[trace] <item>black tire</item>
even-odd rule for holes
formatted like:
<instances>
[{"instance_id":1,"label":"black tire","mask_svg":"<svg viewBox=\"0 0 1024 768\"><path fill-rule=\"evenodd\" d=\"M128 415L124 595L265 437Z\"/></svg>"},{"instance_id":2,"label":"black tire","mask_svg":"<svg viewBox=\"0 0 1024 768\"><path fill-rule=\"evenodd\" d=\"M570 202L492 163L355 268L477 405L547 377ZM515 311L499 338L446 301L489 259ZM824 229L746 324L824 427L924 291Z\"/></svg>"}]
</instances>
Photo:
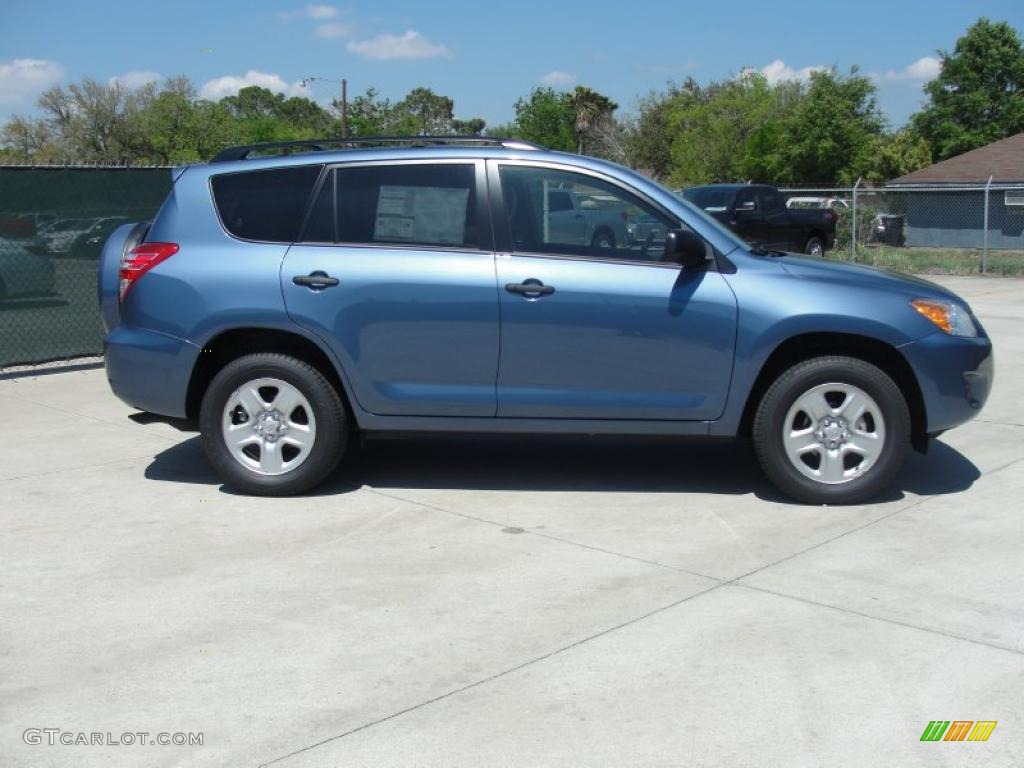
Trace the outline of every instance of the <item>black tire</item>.
<instances>
[{"instance_id":1,"label":"black tire","mask_svg":"<svg viewBox=\"0 0 1024 768\"><path fill-rule=\"evenodd\" d=\"M825 250L824 241L819 236L812 236L807 241L804 248L804 254L823 256Z\"/></svg>"},{"instance_id":2,"label":"black tire","mask_svg":"<svg viewBox=\"0 0 1024 768\"><path fill-rule=\"evenodd\" d=\"M603 249L605 248L612 249L616 248L616 240L614 233L607 229L600 229L592 236L591 247L595 249Z\"/></svg>"},{"instance_id":3,"label":"black tire","mask_svg":"<svg viewBox=\"0 0 1024 768\"><path fill-rule=\"evenodd\" d=\"M279 353L257 353L238 358L219 371L209 385L202 399L199 422L203 445L211 464L226 484L245 493L264 496L287 496L302 493L320 484L336 467L344 454L349 436L349 421L344 404L338 391L319 370L304 361ZM310 404L316 424L316 433L308 457L294 469L278 475L262 475L243 466L231 453L225 443L221 428L222 415L228 400L236 390L248 381L262 377L280 379L296 388Z\"/></svg>"},{"instance_id":4,"label":"black tire","mask_svg":"<svg viewBox=\"0 0 1024 768\"><path fill-rule=\"evenodd\" d=\"M911 430L910 414L905 398L896 383L878 367L859 359L839 355L809 359L788 369L770 386L758 406L752 429L755 448L761 466L772 483L786 495L807 504L853 504L863 502L877 495L891 485L904 462L909 445ZM884 445L874 464L860 475L841 483L832 485L804 476L790 460L783 444L783 429L790 410L799 397L812 388L823 384L847 384L855 386L870 396L880 409L885 429Z\"/></svg>"}]
</instances>

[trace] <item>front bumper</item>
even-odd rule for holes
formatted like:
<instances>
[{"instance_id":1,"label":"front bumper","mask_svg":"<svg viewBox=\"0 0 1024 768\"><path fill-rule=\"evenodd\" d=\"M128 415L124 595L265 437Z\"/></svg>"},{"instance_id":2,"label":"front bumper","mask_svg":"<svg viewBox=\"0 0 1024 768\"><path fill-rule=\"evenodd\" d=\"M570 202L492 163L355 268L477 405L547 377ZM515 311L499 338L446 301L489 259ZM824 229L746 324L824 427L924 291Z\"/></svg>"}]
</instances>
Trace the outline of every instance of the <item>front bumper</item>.
<instances>
[{"instance_id":1,"label":"front bumper","mask_svg":"<svg viewBox=\"0 0 1024 768\"><path fill-rule=\"evenodd\" d=\"M932 434L955 427L975 417L985 405L991 389L994 375L994 360L991 342L987 337L967 338L949 336L941 331L899 348L915 372L923 397L927 419L926 432Z\"/></svg>"},{"instance_id":2,"label":"front bumper","mask_svg":"<svg viewBox=\"0 0 1024 768\"><path fill-rule=\"evenodd\" d=\"M104 341L104 356L107 379L115 395L128 404L141 410L175 418L184 418L186 414L186 397L191 374L200 350L196 345L175 337L153 331L121 325L110 332Z\"/></svg>"}]
</instances>

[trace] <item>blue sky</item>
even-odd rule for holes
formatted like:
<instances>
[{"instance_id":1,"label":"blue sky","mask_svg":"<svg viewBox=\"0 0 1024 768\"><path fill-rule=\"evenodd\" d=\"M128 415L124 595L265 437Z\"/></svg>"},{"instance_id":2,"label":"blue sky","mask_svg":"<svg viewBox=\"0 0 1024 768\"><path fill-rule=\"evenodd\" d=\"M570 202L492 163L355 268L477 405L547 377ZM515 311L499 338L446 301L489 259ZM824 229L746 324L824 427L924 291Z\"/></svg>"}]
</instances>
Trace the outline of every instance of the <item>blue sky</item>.
<instances>
[{"instance_id":1,"label":"blue sky","mask_svg":"<svg viewBox=\"0 0 1024 768\"><path fill-rule=\"evenodd\" d=\"M903 0L846 2L775 0L718 2L526 0L504 3L463 2L458 0L326 3L182 0L155 2L3 0L3 24L0 33L0 118L33 111L35 97L48 86L90 77L104 81L118 76L130 84L181 73L190 77L205 96L220 97L251 83L328 100L338 86L317 81L304 92L296 85L303 77L348 78L350 95L372 86L394 100L420 84L455 99L457 117L482 116L492 124L512 118L514 100L544 82L561 88L584 83L612 97L628 112L634 107L637 95L690 75L702 82L723 78L749 67L763 70L771 78L805 77L810 68L835 65L844 71L855 64L878 81L880 103L894 126L901 124L920 105L922 84L936 71L936 49L951 49L957 37L980 16L1007 21L1024 31L1024 3L1019 0Z\"/></svg>"}]
</instances>

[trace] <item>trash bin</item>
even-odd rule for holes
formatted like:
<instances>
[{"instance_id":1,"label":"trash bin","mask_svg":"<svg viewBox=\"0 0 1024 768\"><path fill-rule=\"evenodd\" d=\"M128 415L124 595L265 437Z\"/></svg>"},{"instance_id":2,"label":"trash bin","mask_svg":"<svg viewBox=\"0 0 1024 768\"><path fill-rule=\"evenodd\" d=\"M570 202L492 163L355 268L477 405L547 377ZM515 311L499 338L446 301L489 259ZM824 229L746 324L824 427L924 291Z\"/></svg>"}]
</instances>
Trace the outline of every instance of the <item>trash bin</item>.
<instances>
[{"instance_id":1,"label":"trash bin","mask_svg":"<svg viewBox=\"0 0 1024 768\"><path fill-rule=\"evenodd\" d=\"M885 245L900 246L904 245L905 241L904 231L905 219L905 215L887 214L880 214L877 218L876 237L877 241Z\"/></svg>"}]
</instances>

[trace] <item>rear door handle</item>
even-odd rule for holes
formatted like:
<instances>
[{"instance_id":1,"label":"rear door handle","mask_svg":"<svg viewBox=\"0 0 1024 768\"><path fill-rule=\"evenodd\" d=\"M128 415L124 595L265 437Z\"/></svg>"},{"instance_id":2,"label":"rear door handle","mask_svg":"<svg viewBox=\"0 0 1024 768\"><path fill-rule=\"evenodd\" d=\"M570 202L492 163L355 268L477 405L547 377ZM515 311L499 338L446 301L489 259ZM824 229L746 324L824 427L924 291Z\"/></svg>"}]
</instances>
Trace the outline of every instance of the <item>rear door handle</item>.
<instances>
[{"instance_id":1,"label":"rear door handle","mask_svg":"<svg viewBox=\"0 0 1024 768\"><path fill-rule=\"evenodd\" d=\"M554 286L545 285L539 280L530 278L520 283L506 283L505 290L511 293L523 295L529 298L536 298L543 295L553 294L555 290Z\"/></svg>"},{"instance_id":2,"label":"rear door handle","mask_svg":"<svg viewBox=\"0 0 1024 768\"><path fill-rule=\"evenodd\" d=\"M307 275L294 276L291 281L296 285L308 287L312 289L321 289L338 285L340 280L330 276L324 271L317 270Z\"/></svg>"}]
</instances>

